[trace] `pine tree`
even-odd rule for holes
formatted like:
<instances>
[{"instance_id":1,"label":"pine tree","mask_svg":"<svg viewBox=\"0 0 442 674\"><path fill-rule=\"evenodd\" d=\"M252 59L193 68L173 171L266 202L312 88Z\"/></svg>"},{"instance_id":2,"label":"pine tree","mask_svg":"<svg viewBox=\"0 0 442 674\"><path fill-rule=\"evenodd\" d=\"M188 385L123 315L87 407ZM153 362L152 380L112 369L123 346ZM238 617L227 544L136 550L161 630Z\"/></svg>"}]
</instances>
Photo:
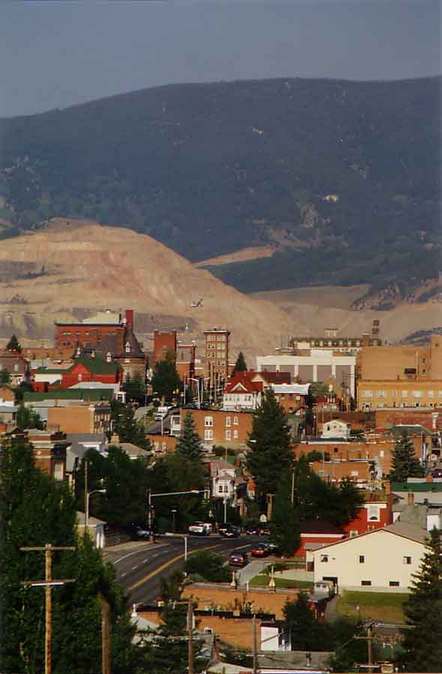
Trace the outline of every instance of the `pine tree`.
<instances>
[{"instance_id":1,"label":"pine tree","mask_svg":"<svg viewBox=\"0 0 442 674\"><path fill-rule=\"evenodd\" d=\"M146 385L141 373L137 373L132 377L128 375L123 385L123 389L126 393L127 398L128 402L132 401L136 401L140 404L144 404L146 393Z\"/></svg>"},{"instance_id":2,"label":"pine tree","mask_svg":"<svg viewBox=\"0 0 442 674\"><path fill-rule=\"evenodd\" d=\"M8 351L20 353L22 352L22 348L15 334L13 334L10 339L7 345L6 346L6 350Z\"/></svg>"},{"instance_id":3,"label":"pine tree","mask_svg":"<svg viewBox=\"0 0 442 674\"><path fill-rule=\"evenodd\" d=\"M176 452L183 457L193 461L200 461L203 453L201 440L195 428L195 422L191 413L187 413L184 417L182 430L176 446Z\"/></svg>"},{"instance_id":4,"label":"pine tree","mask_svg":"<svg viewBox=\"0 0 442 674\"><path fill-rule=\"evenodd\" d=\"M290 635L291 647L292 650L320 650L328 647L324 640L329 638L329 630L327 625L319 623L308 604L308 597L305 593L301 592L295 601L286 603L284 609L285 626L287 631Z\"/></svg>"},{"instance_id":5,"label":"pine tree","mask_svg":"<svg viewBox=\"0 0 442 674\"><path fill-rule=\"evenodd\" d=\"M0 369L0 385L6 385L10 383L10 376L9 372L5 369Z\"/></svg>"},{"instance_id":6,"label":"pine tree","mask_svg":"<svg viewBox=\"0 0 442 674\"><path fill-rule=\"evenodd\" d=\"M299 521L295 508L291 501L291 489L292 477L291 473L286 473L281 479L276 495L274 499L270 527L271 534L270 536L271 542L278 546L281 553L285 555L292 555L299 545L300 540Z\"/></svg>"},{"instance_id":7,"label":"pine tree","mask_svg":"<svg viewBox=\"0 0 442 674\"><path fill-rule=\"evenodd\" d=\"M247 463L248 469L255 479L258 495L263 496L270 494L276 494L282 475L288 473L292 466L292 456L290 432L287 422L287 417L275 398L273 391L267 390L264 395L261 406L254 412L252 428L248 444L250 450L247 457Z\"/></svg>"},{"instance_id":8,"label":"pine tree","mask_svg":"<svg viewBox=\"0 0 442 674\"><path fill-rule=\"evenodd\" d=\"M27 408L23 403L17 408L16 419L16 424L19 429L22 430L33 428L39 429L43 429L44 425L42 420L39 414L32 408Z\"/></svg>"},{"instance_id":9,"label":"pine tree","mask_svg":"<svg viewBox=\"0 0 442 674\"><path fill-rule=\"evenodd\" d=\"M232 376L237 373L247 371L247 366L244 355L242 351L240 351L237 358L235 365L232 372Z\"/></svg>"},{"instance_id":10,"label":"pine tree","mask_svg":"<svg viewBox=\"0 0 442 674\"><path fill-rule=\"evenodd\" d=\"M406 482L408 477L422 477L424 474L424 470L416 457L413 444L405 430L395 443L392 460L392 469L390 473L390 480L398 482Z\"/></svg>"},{"instance_id":11,"label":"pine tree","mask_svg":"<svg viewBox=\"0 0 442 674\"><path fill-rule=\"evenodd\" d=\"M122 404L121 402L112 401L111 413L114 432L118 435L121 442L129 442L147 450L151 450L151 446L150 442L146 437L145 429L142 424L135 419L133 410L131 406Z\"/></svg>"},{"instance_id":12,"label":"pine tree","mask_svg":"<svg viewBox=\"0 0 442 674\"><path fill-rule=\"evenodd\" d=\"M409 598L404 608L408 629L404 630L403 647L405 651L403 658L407 671L432 672L440 671L442 660L442 562L441 537L440 531L434 528L431 532L419 571L414 577Z\"/></svg>"}]
</instances>

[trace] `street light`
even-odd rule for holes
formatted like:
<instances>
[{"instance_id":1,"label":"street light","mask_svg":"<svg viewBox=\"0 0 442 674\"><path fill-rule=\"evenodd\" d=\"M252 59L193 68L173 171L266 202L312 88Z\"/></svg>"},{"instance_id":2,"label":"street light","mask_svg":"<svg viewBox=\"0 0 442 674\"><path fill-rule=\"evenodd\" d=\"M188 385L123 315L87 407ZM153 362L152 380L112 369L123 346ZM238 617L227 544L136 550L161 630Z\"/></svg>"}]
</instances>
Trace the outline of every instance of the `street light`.
<instances>
[{"instance_id":1,"label":"street light","mask_svg":"<svg viewBox=\"0 0 442 674\"><path fill-rule=\"evenodd\" d=\"M176 530L176 520L175 522L176 514L177 510L175 509L171 509L172 517L172 527L174 534Z\"/></svg>"},{"instance_id":2,"label":"street light","mask_svg":"<svg viewBox=\"0 0 442 674\"><path fill-rule=\"evenodd\" d=\"M147 489L148 511L148 517L149 539L153 542L153 525L152 502L152 498L156 497L173 496L192 494L198 494L202 493L206 494L207 490L192 490L172 492L152 493L151 489Z\"/></svg>"},{"instance_id":3,"label":"street light","mask_svg":"<svg viewBox=\"0 0 442 674\"><path fill-rule=\"evenodd\" d=\"M106 489L102 488L104 489L97 489L86 493L86 498L85 519L85 526L86 532L88 527L89 513L89 500L92 495L96 493L106 493Z\"/></svg>"}]
</instances>

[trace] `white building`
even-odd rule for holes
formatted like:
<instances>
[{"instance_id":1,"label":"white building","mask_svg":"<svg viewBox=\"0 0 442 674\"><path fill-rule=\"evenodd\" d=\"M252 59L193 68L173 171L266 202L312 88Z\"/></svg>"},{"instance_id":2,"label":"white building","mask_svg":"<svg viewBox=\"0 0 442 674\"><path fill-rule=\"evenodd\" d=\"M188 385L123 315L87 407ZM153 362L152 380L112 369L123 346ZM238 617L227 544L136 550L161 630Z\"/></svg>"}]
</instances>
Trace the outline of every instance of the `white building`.
<instances>
[{"instance_id":1,"label":"white building","mask_svg":"<svg viewBox=\"0 0 442 674\"><path fill-rule=\"evenodd\" d=\"M235 478L236 478L234 466L223 460L216 460L210 462L209 466L210 472L212 492L212 497L226 500L232 500L235 496Z\"/></svg>"},{"instance_id":2,"label":"white building","mask_svg":"<svg viewBox=\"0 0 442 674\"><path fill-rule=\"evenodd\" d=\"M257 357L257 371L278 371L291 373L292 378L300 377L303 381L314 382L320 382L335 378L337 384L350 388L351 396L355 397L355 379L356 355L352 354L336 352L331 350L311 349L293 355L277 354Z\"/></svg>"},{"instance_id":3,"label":"white building","mask_svg":"<svg viewBox=\"0 0 442 674\"><path fill-rule=\"evenodd\" d=\"M325 422L322 427L322 432L320 437L326 439L340 439L349 440L350 436L351 428L352 425L337 419L336 419L329 421Z\"/></svg>"},{"instance_id":4,"label":"white building","mask_svg":"<svg viewBox=\"0 0 442 674\"><path fill-rule=\"evenodd\" d=\"M412 576L418 572L425 550L426 531L418 526L398 521L400 522L325 546L313 552L314 566L314 581L331 580L335 583L338 591L344 590L409 592Z\"/></svg>"}]
</instances>

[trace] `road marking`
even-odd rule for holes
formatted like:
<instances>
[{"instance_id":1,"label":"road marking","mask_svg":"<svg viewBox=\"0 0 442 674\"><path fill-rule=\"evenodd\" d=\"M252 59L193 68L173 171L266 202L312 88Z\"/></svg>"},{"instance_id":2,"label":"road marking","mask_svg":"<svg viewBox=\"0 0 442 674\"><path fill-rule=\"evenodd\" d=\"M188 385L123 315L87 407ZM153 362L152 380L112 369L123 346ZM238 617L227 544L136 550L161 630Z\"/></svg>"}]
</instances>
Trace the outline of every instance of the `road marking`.
<instances>
[{"instance_id":1,"label":"road marking","mask_svg":"<svg viewBox=\"0 0 442 674\"><path fill-rule=\"evenodd\" d=\"M164 563L156 569L151 572L128 588L127 592L131 592L147 582L148 581L178 561L184 558L184 553L181 553ZM219 547L223 544L218 543L214 545L203 548L199 548L192 551L189 551L189 555L193 554L197 552L205 551Z\"/></svg>"},{"instance_id":2,"label":"road marking","mask_svg":"<svg viewBox=\"0 0 442 674\"><path fill-rule=\"evenodd\" d=\"M110 560L112 564L116 565L117 564L131 556L139 553L144 550L145 550L145 546L138 548L137 549L137 550L130 552L114 561ZM159 545L155 545L155 550L157 550L161 548L167 547L167 544L161 544Z\"/></svg>"}]
</instances>

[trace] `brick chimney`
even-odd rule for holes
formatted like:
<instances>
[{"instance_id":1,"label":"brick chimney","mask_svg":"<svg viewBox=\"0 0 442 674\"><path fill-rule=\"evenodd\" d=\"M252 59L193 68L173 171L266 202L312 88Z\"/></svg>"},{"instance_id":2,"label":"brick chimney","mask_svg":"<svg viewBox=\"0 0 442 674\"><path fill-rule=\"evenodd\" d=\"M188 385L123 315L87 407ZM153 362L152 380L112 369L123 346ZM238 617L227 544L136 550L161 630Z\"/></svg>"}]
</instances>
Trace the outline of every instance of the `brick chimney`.
<instances>
[{"instance_id":1,"label":"brick chimney","mask_svg":"<svg viewBox=\"0 0 442 674\"><path fill-rule=\"evenodd\" d=\"M407 505L411 506L414 505L415 500L414 493L412 492L408 492L407 495Z\"/></svg>"},{"instance_id":2,"label":"brick chimney","mask_svg":"<svg viewBox=\"0 0 442 674\"><path fill-rule=\"evenodd\" d=\"M134 327L134 310L132 309L126 309L125 311L126 327L132 329L133 331Z\"/></svg>"}]
</instances>

